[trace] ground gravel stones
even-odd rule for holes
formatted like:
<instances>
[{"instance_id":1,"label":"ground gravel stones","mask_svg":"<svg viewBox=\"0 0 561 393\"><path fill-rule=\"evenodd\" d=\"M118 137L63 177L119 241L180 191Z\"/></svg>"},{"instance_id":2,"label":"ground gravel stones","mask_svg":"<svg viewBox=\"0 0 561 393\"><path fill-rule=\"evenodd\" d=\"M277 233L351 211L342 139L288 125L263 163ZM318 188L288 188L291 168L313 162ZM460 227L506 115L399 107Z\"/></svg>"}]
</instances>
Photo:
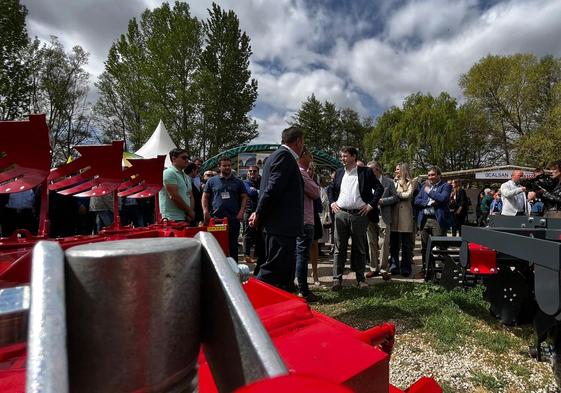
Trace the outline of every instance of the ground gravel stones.
<instances>
[{"instance_id":1,"label":"ground gravel stones","mask_svg":"<svg viewBox=\"0 0 561 393\"><path fill-rule=\"evenodd\" d=\"M430 338L426 337L418 332L410 332L397 335L395 345L390 364L390 383L404 390L422 376L428 376L434 378L443 388L445 392L462 392L549 393L558 392L551 371L550 365L546 363L541 363L531 358L521 347L519 352L498 354L487 351L481 343L471 342L453 351L439 353L430 344Z\"/></svg>"}]
</instances>

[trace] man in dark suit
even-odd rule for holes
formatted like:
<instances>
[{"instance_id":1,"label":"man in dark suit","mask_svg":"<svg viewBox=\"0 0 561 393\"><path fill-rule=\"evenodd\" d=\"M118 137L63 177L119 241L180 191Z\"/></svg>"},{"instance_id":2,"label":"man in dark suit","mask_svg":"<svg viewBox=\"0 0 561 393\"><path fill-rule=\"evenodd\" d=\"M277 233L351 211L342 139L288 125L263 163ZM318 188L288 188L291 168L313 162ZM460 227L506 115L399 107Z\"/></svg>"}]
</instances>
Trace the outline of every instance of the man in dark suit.
<instances>
[{"instance_id":1,"label":"man in dark suit","mask_svg":"<svg viewBox=\"0 0 561 393\"><path fill-rule=\"evenodd\" d=\"M333 272L333 290L339 290L342 286L342 277L347 256L348 240L352 239L353 253L357 253L352 258L357 281L360 288L367 288L364 274L366 265L368 249L367 232L369 220L368 215L371 211L375 212L372 216L377 218L378 201L382 195L384 188L370 169L363 166L357 166L357 149L353 147L344 147L340 154L344 167L337 170L333 185L333 197L336 201L331 204L331 208L335 215L334 219L335 233L335 246Z\"/></svg>"},{"instance_id":2,"label":"man in dark suit","mask_svg":"<svg viewBox=\"0 0 561 393\"><path fill-rule=\"evenodd\" d=\"M265 282L283 289L294 290L295 258L296 237L303 233L303 217L304 213L303 202L304 198L302 177L297 162L304 145L303 131L297 127L289 127L282 132L282 146L267 158L262 171L262 178L260 186L260 194L256 210L250 217L250 225L263 228L265 236L266 259L259 271L257 278Z\"/></svg>"},{"instance_id":3,"label":"man in dark suit","mask_svg":"<svg viewBox=\"0 0 561 393\"><path fill-rule=\"evenodd\" d=\"M450 198L452 186L445 181L441 179L441 171L437 166L433 166L429 170L427 175L428 179L420 188L420 190L415 199L414 203L418 210L418 224L421 231L422 253L423 266L418 278L424 277L424 273L426 270L426 262L425 257L427 244L430 236L445 236L452 223L452 218L449 207Z\"/></svg>"}]
</instances>

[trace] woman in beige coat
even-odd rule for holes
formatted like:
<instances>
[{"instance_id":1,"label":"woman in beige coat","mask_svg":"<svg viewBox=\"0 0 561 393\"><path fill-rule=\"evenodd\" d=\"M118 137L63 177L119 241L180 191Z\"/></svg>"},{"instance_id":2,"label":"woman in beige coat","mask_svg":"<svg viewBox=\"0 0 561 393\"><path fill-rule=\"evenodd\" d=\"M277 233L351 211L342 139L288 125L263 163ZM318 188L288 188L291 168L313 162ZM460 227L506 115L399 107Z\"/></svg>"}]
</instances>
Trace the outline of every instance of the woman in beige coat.
<instances>
[{"instance_id":1,"label":"woman in beige coat","mask_svg":"<svg viewBox=\"0 0 561 393\"><path fill-rule=\"evenodd\" d=\"M411 266L413 253L415 225L414 221L412 200L417 189L417 181L410 176L408 164L402 163L396 166L394 181L397 193L400 200L393 208L392 213L392 218L390 244L390 274L400 274L405 277L410 276L412 270ZM401 265L399 262L399 256L401 248Z\"/></svg>"}]
</instances>

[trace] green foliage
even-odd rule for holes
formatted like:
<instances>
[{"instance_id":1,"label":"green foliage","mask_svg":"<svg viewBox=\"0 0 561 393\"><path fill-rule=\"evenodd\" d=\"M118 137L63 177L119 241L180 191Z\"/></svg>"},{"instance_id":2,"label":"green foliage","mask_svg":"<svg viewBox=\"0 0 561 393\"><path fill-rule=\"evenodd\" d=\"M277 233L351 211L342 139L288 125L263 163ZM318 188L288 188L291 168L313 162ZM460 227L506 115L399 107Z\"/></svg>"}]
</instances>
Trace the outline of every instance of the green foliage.
<instances>
[{"instance_id":1,"label":"green foliage","mask_svg":"<svg viewBox=\"0 0 561 393\"><path fill-rule=\"evenodd\" d=\"M547 122L552 112L560 103L556 91L561 81L561 61L550 56L539 59L532 54L517 54L509 56L499 56L489 55L482 59L460 78L460 84L468 101L489 119L492 142L502 153L501 161L506 164L515 163L520 160L527 162L539 160L530 158L532 143L542 141L540 136L535 142L531 134L540 131ZM519 141L523 136L524 147L520 150Z\"/></svg>"},{"instance_id":2,"label":"green foliage","mask_svg":"<svg viewBox=\"0 0 561 393\"><path fill-rule=\"evenodd\" d=\"M483 387L491 392L501 392L505 388L507 384L506 380L502 377L496 377L492 375L487 374L483 372L476 371L472 371L470 379L474 385Z\"/></svg>"},{"instance_id":3,"label":"green foliage","mask_svg":"<svg viewBox=\"0 0 561 393\"><path fill-rule=\"evenodd\" d=\"M250 78L249 59L251 52L248 36L240 31L238 18L232 11L224 12L214 3L208 21L203 23L191 16L188 3L176 2L172 8L167 2L155 9L144 11L138 23L135 18L129 22L128 31L111 47L104 71L96 85L100 91L100 98L96 105L99 123L105 130L108 138L119 136L128 138L133 149L139 148L151 134L160 119L164 121L174 142L179 146L185 147L192 155L211 156L222 150L247 142L257 136L256 125L247 115L253 107L257 94L257 82Z\"/></svg>"},{"instance_id":4,"label":"green foliage","mask_svg":"<svg viewBox=\"0 0 561 393\"><path fill-rule=\"evenodd\" d=\"M313 93L302 105L295 115L291 124L300 126L305 132L305 143L310 147L322 150L335 156L338 155L339 149L344 146L353 146L358 148L360 157L364 159L363 141L366 134L370 129L372 125L370 119L361 119L359 114L351 108L338 109L334 103L326 101L322 104Z\"/></svg>"},{"instance_id":5,"label":"green foliage","mask_svg":"<svg viewBox=\"0 0 561 393\"><path fill-rule=\"evenodd\" d=\"M51 145L53 152L53 164L55 165L65 162L72 152L73 147L86 141L92 134L90 107L86 100L88 92L88 84L89 74L83 69L88 61L88 53L77 45L69 52L65 52L62 44L53 36L48 44L44 44L37 53L37 63L34 72L34 79L37 86L32 97L32 105L35 112L46 114L48 126L51 132Z\"/></svg>"},{"instance_id":6,"label":"green foliage","mask_svg":"<svg viewBox=\"0 0 561 393\"><path fill-rule=\"evenodd\" d=\"M437 97L418 93L408 96L405 100L402 108L393 107L386 111L377 121L373 129L365 138L366 153L377 159L388 169L401 162L408 162L418 171L426 171L431 165L438 165L443 171L469 168L480 165L488 160L490 150L487 140L487 125L484 117L479 115L468 105L458 107L456 100L443 92Z\"/></svg>"},{"instance_id":7,"label":"green foliage","mask_svg":"<svg viewBox=\"0 0 561 393\"><path fill-rule=\"evenodd\" d=\"M249 62L251 54L250 40L246 33L242 33L239 27L239 20L233 11L224 11L214 2L209 13L209 19L203 23L203 29L205 36L205 46L200 58L200 71L198 77L197 89L202 132L197 139L204 150L201 155L213 156L224 150L247 143L258 135L256 123L250 119L247 115L254 105L257 95L257 83L255 79L251 79L251 73L249 69Z\"/></svg>"},{"instance_id":8,"label":"green foliage","mask_svg":"<svg viewBox=\"0 0 561 393\"><path fill-rule=\"evenodd\" d=\"M31 79L31 53L33 46L28 37L25 22L27 11L26 7L20 4L20 0L0 0L0 120L10 120L17 119L28 113L32 90Z\"/></svg>"},{"instance_id":9,"label":"green foliage","mask_svg":"<svg viewBox=\"0 0 561 393\"><path fill-rule=\"evenodd\" d=\"M166 2L159 8L144 11L139 22L134 18L129 22L127 33L122 35L119 40L112 45L105 64L105 70L96 84L100 92L100 98L96 105L99 120L109 137L116 135L128 137L133 149L139 148L151 134L159 121L163 120L176 144L190 147L195 133L194 125L197 116L196 109L196 93L193 87L193 83L198 67L198 58L202 45L202 29L199 21L195 18L191 17L188 4L176 2L172 9Z\"/></svg>"}]
</instances>

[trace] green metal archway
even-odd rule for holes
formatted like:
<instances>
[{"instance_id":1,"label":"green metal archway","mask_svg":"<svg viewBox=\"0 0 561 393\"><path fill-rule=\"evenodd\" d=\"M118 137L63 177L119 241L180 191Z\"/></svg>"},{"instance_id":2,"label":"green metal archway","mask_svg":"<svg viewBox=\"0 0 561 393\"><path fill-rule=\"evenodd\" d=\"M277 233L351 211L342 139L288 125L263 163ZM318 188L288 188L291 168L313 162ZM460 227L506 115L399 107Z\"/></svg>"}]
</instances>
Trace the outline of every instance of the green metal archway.
<instances>
[{"instance_id":1,"label":"green metal archway","mask_svg":"<svg viewBox=\"0 0 561 393\"><path fill-rule=\"evenodd\" d=\"M278 144L256 144L252 145L246 145L233 148L214 156L203 163L200 172L217 167L219 158L225 156L232 159L233 167L237 167L238 154L246 152L251 152L255 153L264 152L274 152L280 145ZM327 169L334 170L342 166L342 164L338 159L319 149L311 148L310 151L311 151L316 165L318 169Z\"/></svg>"}]
</instances>

